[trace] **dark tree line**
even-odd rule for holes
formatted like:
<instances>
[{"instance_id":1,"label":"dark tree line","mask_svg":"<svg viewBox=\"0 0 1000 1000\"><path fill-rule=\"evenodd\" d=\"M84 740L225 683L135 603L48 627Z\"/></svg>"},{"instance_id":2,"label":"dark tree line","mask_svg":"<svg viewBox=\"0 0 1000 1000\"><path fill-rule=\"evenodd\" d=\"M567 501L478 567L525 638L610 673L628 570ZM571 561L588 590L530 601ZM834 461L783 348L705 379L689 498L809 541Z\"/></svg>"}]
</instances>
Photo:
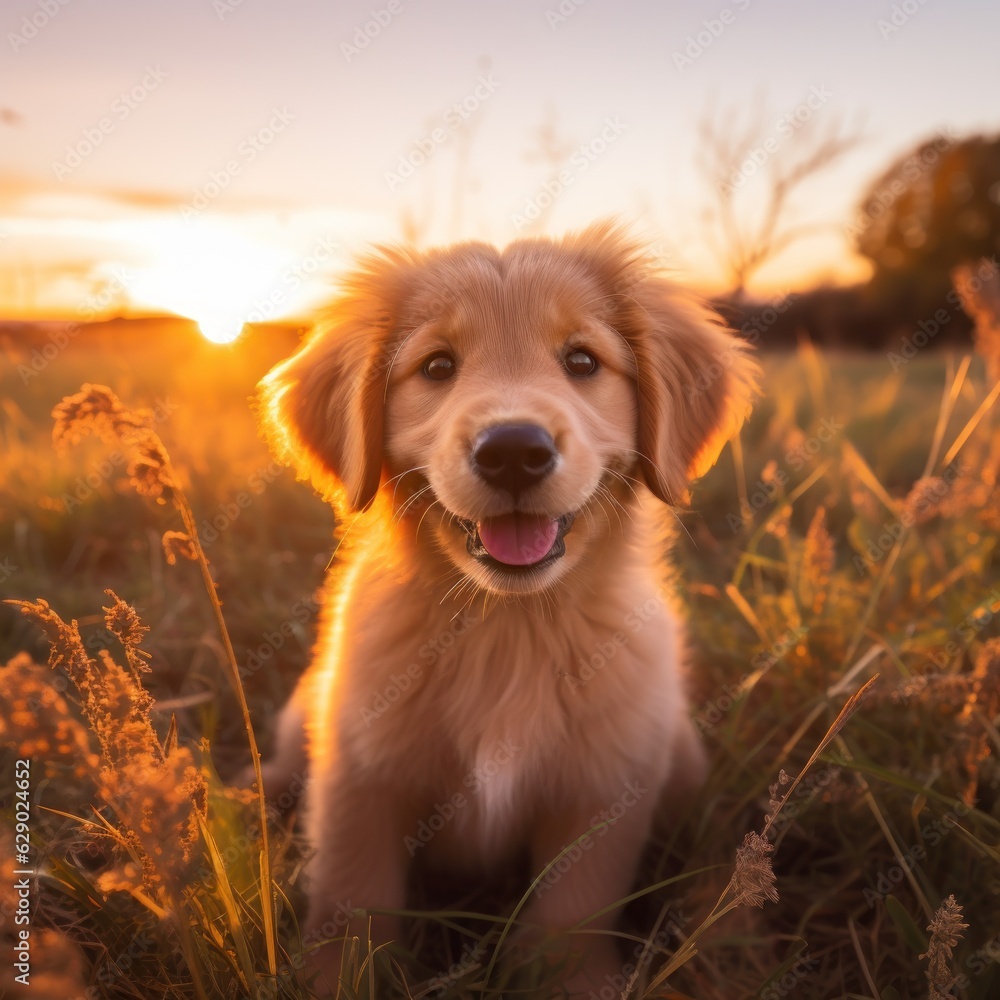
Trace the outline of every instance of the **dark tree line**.
<instances>
[{"instance_id":1,"label":"dark tree line","mask_svg":"<svg viewBox=\"0 0 1000 1000\"><path fill-rule=\"evenodd\" d=\"M792 297L775 316L767 304L741 303L738 297L728 296L719 305L737 327L764 328L758 340L765 347L791 347L802 334L823 346L884 349L919 327L936 328L932 338L937 345L968 344L972 325L962 309L953 286L958 273L1000 288L1000 135L961 138L944 130L919 143L870 184L846 228L856 250L871 263L872 274L867 283L847 288L821 288Z\"/></svg>"},{"instance_id":2,"label":"dark tree line","mask_svg":"<svg viewBox=\"0 0 1000 1000\"><path fill-rule=\"evenodd\" d=\"M874 182L860 203L854 246L874 267L869 294L906 319L913 320L931 314L942 304L951 288L951 275L955 268L1000 254L1000 137L974 136L958 141L945 132L925 141L895 163Z\"/></svg>"}]
</instances>

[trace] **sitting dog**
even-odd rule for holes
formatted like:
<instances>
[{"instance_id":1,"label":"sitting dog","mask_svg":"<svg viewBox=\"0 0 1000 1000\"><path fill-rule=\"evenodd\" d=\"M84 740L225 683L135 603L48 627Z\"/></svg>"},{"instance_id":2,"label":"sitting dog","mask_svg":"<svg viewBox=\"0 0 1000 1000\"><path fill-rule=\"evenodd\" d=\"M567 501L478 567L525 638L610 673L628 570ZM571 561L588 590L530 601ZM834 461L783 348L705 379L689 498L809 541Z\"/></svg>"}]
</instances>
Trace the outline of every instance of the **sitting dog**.
<instances>
[{"instance_id":1,"label":"sitting dog","mask_svg":"<svg viewBox=\"0 0 1000 1000\"><path fill-rule=\"evenodd\" d=\"M704 472L746 417L757 367L711 313L665 279L620 228L604 223L559 241L519 240L502 251L475 241L428 252L384 248L363 260L314 334L259 385L259 409L272 447L334 503L339 516L337 560L329 575L315 658L280 718L275 759L264 770L268 793L307 772L307 832L313 846L306 934L323 945L311 956L320 989L336 990L345 934L386 941L400 934L396 917L357 914L358 909L403 910L412 860L470 874L489 870L526 850L535 876L546 873L519 918L566 957L568 991L599 990L621 967L611 935L614 911L589 919L628 895L661 792L686 796L701 782L706 765L683 691L681 627L665 599L663 561L671 524L693 478ZM566 847L586 836L572 863L549 868ZM586 936L569 933L586 921Z\"/></svg>"}]
</instances>

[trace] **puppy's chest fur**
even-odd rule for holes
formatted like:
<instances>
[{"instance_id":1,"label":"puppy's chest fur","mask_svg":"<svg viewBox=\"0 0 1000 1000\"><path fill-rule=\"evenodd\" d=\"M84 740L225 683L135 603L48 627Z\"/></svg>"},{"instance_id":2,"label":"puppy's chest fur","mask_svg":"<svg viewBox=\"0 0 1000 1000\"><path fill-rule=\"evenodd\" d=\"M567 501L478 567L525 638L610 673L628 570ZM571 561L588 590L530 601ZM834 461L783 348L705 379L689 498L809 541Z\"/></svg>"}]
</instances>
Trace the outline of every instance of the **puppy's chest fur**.
<instances>
[{"instance_id":1,"label":"puppy's chest fur","mask_svg":"<svg viewBox=\"0 0 1000 1000\"><path fill-rule=\"evenodd\" d=\"M412 805L411 838L425 832L420 821L435 824L434 848L491 856L495 846L512 841L539 813L569 799L587 798L595 811L616 801L629 781L659 784L668 769L674 718L685 709L679 681L677 629L671 610L659 602L653 582L635 581L618 596L560 606L557 628L543 602L474 603L465 610L392 575L361 564L345 579L320 660L310 727L315 767L334 758Z\"/></svg>"}]
</instances>

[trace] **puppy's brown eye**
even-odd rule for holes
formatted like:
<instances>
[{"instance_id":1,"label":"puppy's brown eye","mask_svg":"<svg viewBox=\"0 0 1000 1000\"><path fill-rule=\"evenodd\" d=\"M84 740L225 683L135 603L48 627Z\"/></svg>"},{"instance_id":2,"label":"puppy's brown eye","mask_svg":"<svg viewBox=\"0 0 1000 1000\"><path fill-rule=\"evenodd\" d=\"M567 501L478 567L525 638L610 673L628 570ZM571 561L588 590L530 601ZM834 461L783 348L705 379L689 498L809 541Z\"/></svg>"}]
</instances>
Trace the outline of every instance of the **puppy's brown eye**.
<instances>
[{"instance_id":1,"label":"puppy's brown eye","mask_svg":"<svg viewBox=\"0 0 1000 1000\"><path fill-rule=\"evenodd\" d=\"M583 377L591 375L597 370L598 364L596 359L589 353L585 351L577 349L572 351L565 357L564 365L569 374L579 377Z\"/></svg>"},{"instance_id":2,"label":"puppy's brown eye","mask_svg":"<svg viewBox=\"0 0 1000 1000\"><path fill-rule=\"evenodd\" d=\"M443 352L434 355L426 360L423 366L423 372L429 378L436 381L445 381L454 375L456 366L454 360L449 354Z\"/></svg>"}]
</instances>

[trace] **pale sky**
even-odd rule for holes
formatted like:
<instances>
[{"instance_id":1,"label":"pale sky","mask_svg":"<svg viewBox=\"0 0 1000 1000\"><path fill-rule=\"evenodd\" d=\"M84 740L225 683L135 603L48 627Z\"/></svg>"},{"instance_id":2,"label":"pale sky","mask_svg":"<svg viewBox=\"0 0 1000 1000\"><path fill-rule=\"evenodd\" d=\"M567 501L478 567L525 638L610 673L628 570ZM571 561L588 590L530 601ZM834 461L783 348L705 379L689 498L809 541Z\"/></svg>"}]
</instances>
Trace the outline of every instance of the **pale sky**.
<instances>
[{"instance_id":1,"label":"pale sky","mask_svg":"<svg viewBox=\"0 0 1000 1000\"><path fill-rule=\"evenodd\" d=\"M686 281L717 286L721 276L706 243L702 210L706 191L696 165L697 125L711 104L747 113L761 102L768 110L760 138L777 140L776 160L795 156L800 133L777 126L813 95L812 128L839 120L862 127L867 141L800 194L796 219L830 223L829 233L797 245L759 276L759 292L863 275L842 230L866 184L917 141L947 127L957 134L1000 131L1000 5L993 0L797 0L743 0L658 3L635 0L346 0L185 0L142 4L120 0L4 0L0 25L0 310L7 315L165 309L217 324L300 312L324 292L331 276L366 242L400 238L408 216L423 243L475 238L504 243L526 232L560 233L612 214L633 222ZM530 154L544 122L555 123L556 150L548 161ZM569 181L549 184L556 195L537 226L524 226L532 203L546 202L545 184L561 172ZM767 184L758 174L741 193L750 208Z\"/></svg>"}]
</instances>

